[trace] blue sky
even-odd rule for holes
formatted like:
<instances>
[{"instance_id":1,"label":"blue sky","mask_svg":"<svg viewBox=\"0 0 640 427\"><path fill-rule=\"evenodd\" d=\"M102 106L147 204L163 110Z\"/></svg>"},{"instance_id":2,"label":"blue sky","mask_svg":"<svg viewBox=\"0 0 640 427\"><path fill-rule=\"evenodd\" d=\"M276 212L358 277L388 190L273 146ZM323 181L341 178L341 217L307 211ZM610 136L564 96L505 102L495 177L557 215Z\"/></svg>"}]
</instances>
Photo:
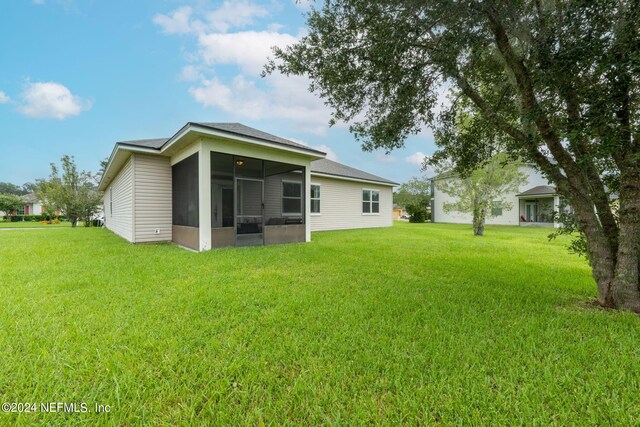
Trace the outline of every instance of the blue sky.
<instances>
[{"instance_id":1,"label":"blue sky","mask_svg":"<svg viewBox=\"0 0 640 427\"><path fill-rule=\"evenodd\" d=\"M391 154L363 152L343 124L328 128L329 111L322 101L306 91L306 78L275 75L262 79L259 74L272 46L292 43L305 32L304 5L291 0L251 1L163 0L109 1L87 0L0 0L0 180L21 184L49 175L49 163L57 162L63 154L73 155L81 169L96 171L100 161L109 155L116 141L170 136L188 121L238 122L327 151L332 159L399 182L420 174L420 159L434 150L433 138L428 131L407 140L405 148Z\"/></svg>"}]
</instances>

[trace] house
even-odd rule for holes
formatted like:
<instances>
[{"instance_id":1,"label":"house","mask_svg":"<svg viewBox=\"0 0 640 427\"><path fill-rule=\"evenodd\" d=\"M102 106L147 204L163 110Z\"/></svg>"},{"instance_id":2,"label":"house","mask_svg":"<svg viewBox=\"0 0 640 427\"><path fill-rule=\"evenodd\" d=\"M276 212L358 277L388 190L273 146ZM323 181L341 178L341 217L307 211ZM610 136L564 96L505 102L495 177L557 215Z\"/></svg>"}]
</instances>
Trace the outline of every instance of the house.
<instances>
[{"instance_id":1,"label":"house","mask_svg":"<svg viewBox=\"0 0 640 427\"><path fill-rule=\"evenodd\" d=\"M24 203L24 207L16 212L17 215L39 215L44 213L42 206L36 194L32 192L21 197Z\"/></svg>"},{"instance_id":2,"label":"house","mask_svg":"<svg viewBox=\"0 0 640 427\"><path fill-rule=\"evenodd\" d=\"M520 169L526 176L526 183L521 186L518 191L505 195L504 199L512 205L512 209L502 209L496 208L492 209L491 215L486 217L486 224L549 227L559 227L558 223L554 222L553 213L564 209L564 203L550 182L538 171L532 165L523 165ZM431 207L432 214L431 218L432 222L454 223L472 223L472 214L464 214L457 212L444 212L443 204L453 201L452 197L438 189L437 181L445 179L457 179L449 174L432 178L432 192Z\"/></svg>"},{"instance_id":3,"label":"house","mask_svg":"<svg viewBox=\"0 0 640 427\"><path fill-rule=\"evenodd\" d=\"M406 215L407 215L407 213L404 207L402 207L396 204L394 204L393 209L393 218L394 220L398 220L402 217Z\"/></svg>"},{"instance_id":4,"label":"house","mask_svg":"<svg viewBox=\"0 0 640 427\"><path fill-rule=\"evenodd\" d=\"M21 196L20 196L23 202L23 206L20 208L12 212L12 216L35 215L40 215L44 213L44 209L41 203L34 192ZM5 212L0 211L0 216L6 216ZM56 211L56 215L60 215L60 210Z\"/></svg>"},{"instance_id":5,"label":"house","mask_svg":"<svg viewBox=\"0 0 640 427\"><path fill-rule=\"evenodd\" d=\"M310 241L312 231L392 226L392 188L396 183L327 159L322 151L236 123L205 123L189 122L169 138L117 142L111 155L98 188L104 192L105 227L133 243L169 241L199 251L228 246L243 246Z\"/></svg>"}]
</instances>

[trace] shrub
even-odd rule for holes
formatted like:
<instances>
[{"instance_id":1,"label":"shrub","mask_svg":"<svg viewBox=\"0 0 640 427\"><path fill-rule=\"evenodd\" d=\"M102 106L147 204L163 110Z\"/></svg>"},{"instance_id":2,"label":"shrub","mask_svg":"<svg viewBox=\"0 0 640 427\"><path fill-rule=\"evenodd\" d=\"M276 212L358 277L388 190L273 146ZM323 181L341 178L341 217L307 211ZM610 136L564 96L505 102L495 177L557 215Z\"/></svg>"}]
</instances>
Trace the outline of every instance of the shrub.
<instances>
[{"instance_id":1,"label":"shrub","mask_svg":"<svg viewBox=\"0 0 640 427\"><path fill-rule=\"evenodd\" d=\"M427 210L426 207L420 204L413 204L411 205L407 205L406 208L407 213L410 215L409 222L414 223L423 223L430 219L430 214Z\"/></svg>"}]
</instances>

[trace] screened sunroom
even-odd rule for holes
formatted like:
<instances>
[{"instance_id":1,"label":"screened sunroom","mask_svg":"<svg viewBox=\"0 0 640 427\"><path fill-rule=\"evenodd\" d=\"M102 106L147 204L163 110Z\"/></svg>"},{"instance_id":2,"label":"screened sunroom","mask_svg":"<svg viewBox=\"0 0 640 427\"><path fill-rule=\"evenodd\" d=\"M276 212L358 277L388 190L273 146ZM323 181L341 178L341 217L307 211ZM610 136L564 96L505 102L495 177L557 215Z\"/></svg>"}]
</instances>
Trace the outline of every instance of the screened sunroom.
<instances>
[{"instance_id":1,"label":"screened sunroom","mask_svg":"<svg viewBox=\"0 0 640 427\"><path fill-rule=\"evenodd\" d=\"M306 241L305 203L306 175L304 166L240 155L210 151L210 213L211 248L234 246L253 246ZM172 166L174 242L196 249L202 227L201 214L205 212L199 204L203 199L199 185L202 181L199 172L200 162L198 158L200 151Z\"/></svg>"}]
</instances>

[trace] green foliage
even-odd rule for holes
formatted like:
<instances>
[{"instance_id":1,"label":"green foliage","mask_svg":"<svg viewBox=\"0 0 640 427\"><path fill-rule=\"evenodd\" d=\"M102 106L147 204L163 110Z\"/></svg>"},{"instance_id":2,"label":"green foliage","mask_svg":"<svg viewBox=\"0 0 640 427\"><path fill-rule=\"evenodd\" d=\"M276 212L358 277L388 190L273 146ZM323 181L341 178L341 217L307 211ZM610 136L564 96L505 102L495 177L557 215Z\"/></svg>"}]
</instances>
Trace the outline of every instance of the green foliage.
<instances>
[{"instance_id":1,"label":"green foliage","mask_svg":"<svg viewBox=\"0 0 640 427\"><path fill-rule=\"evenodd\" d=\"M307 75L311 81L310 88L333 109L331 123L344 120L365 150L380 149L389 151L403 146L406 137L428 127L434 129L444 157L453 158L458 168L469 172L485 162L494 152L493 143L510 157L535 164L574 208L577 227L585 236L603 306L624 307L640 313L640 275L638 265L640 254L640 134L640 6L636 0L483 1L471 2L453 0L413 1L324 0L307 15L308 33L287 48L274 48L274 57L266 66L263 74ZM440 109L439 94L450 87L451 105ZM612 191L619 195L619 209L615 213L608 203Z\"/></svg>"},{"instance_id":2,"label":"green foliage","mask_svg":"<svg viewBox=\"0 0 640 427\"><path fill-rule=\"evenodd\" d=\"M420 205L426 206L430 203L431 183L427 177L412 177L408 182L401 184L399 188L393 193L393 203L405 208L409 205L419 204Z\"/></svg>"},{"instance_id":3,"label":"green foliage","mask_svg":"<svg viewBox=\"0 0 640 427\"><path fill-rule=\"evenodd\" d=\"M0 194L0 211L3 211L9 220L11 220L12 212L20 208L24 205L22 200L20 196L13 194Z\"/></svg>"},{"instance_id":4,"label":"green foliage","mask_svg":"<svg viewBox=\"0 0 640 427\"><path fill-rule=\"evenodd\" d=\"M473 215L474 234L482 236L485 219L492 216L492 209L501 209L508 210L512 208L512 204L505 199L505 194L517 191L520 186L526 182L526 176L520 169L523 163L510 161L505 154L496 154L487 161L484 165L473 171L467 176L459 176L454 174L435 180L435 187L452 197L456 201L443 204L444 212L459 212Z\"/></svg>"},{"instance_id":5,"label":"green foliage","mask_svg":"<svg viewBox=\"0 0 640 427\"><path fill-rule=\"evenodd\" d=\"M548 236L549 241L554 240L561 236L570 236L570 240L567 245L568 251L573 254L586 257L590 261L589 257L588 243L584 234L579 229L573 212L553 212L553 221L561 225L553 230Z\"/></svg>"},{"instance_id":6,"label":"green foliage","mask_svg":"<svg viewBox=\"0 0 640 427\"><path fill-rule=\"evenodd\" d=\"M31 184L28 183L21 187L12 183L6 182L0 182L0 194L12 194L20 196L24 195L30 192L29 189Z\"/></svg>"},{"instance_id":7,"label":"green foliage","mask_svg":"<svg viewBox=\"0 0 640 427\"><path fill-rule=\"evenodd\" d=\"M61 158L62 175L59 175L58 168L55 164L51 163L51 174L48 180L38 180L36 194L42 202L43 207L48 215L59 209L67 217L75 228L78 219L82 219L86 226L90 226L92 217L99 212L103 194L97 191L93 182L95 178L91 173L84 171L78 171L73 158L66 155Z\"/></svg>"},{"instance_id":8,"label":"green foliage","mask_svg":"<svg viewBox=\"0 0 640 427\"><path fill-rule=\"evenodd\" d=\"M64 215L56 215L50 216L46 214L35 214L33 215L15 215L11 217L8 221L13 222L20 222L24 221L29 222L34 222L45 221L55 219L62 220L66 219Z\"/></svg>"},{"instance_id":9,"label":"green foliage","mask_svg":"<svg viewBox=\"0 0 640 427\"><path fill-rule=\"evenodd\" d=\"M392 228L312 233L312 243L225 249L195 254L170 244L132 245L107 230L95 228L0 232L0 247L4 247L0 277L3 314L0 318L0 401L10 402L20 398L38 402L54 399L112 405L110 414L2 413L2 425L264 425L633 425L640 419L638 353L640 317L581 306L594 297L591 274L584 260L565 253L562 240L546 242L548 230L518 227L493 227L484 239L468 239L468 225L398 223Z\"/></svg>"},{"instance_id":10,"label":"green foliage","mask_svg":"<svg viewBox=\"0 0 640 427\"><path fill-rule=\"evenodd\" d=\"M414 223L423 223L430 219L430 214L425 207L424 203L420 202L420 203L406 205L405 209L410 216L409 218L409 222Z\"/></svg>"}]
</instances>

